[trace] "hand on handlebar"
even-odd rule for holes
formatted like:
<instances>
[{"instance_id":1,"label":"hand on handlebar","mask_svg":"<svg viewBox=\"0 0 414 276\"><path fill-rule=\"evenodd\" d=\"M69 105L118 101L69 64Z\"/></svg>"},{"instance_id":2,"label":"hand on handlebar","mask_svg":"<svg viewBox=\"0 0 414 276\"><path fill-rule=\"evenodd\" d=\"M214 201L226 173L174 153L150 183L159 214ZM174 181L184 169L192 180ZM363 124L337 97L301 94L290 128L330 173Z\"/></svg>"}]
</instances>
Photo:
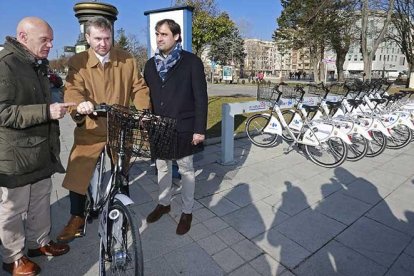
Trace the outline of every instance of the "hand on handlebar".
<instances>
[{"instance_id":1,"label":"hand on handlebar","mask_svg":"<svg viewBox=\"0 0 414 276\"><path fill-rule=\"evenodd\" d=\"M96 115L96 112L94 113L94 109L95 109L94 105L89 101L83 101L85 102L81 102L77 107L77 113L84 115L87 115L93 113Z\"/></svg>"}]
</instances>

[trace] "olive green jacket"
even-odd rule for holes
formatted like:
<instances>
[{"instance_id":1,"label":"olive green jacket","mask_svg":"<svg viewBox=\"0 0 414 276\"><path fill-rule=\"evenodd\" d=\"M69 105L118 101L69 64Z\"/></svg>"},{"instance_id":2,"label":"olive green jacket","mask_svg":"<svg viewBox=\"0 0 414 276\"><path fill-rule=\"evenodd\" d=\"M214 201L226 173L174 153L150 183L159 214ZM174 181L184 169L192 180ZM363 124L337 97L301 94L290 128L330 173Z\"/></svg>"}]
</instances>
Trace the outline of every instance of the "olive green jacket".
<instances>
[{"instance_id":1,"label":"olive green jacket","mask_svg":"<svg viewBox=\"0 0 414 276\"><path fill-rule=\"evenodd\" d=\"M5 47L0 53L0 186L10 188L20 187L49 177L56 172L65 172L59 157L60 150L59 131L59 121L49 119L49 106L51 99L47 69L47 60L36 60L30 52L13 38L7 36Z\"/></svg>"}]
</instances>

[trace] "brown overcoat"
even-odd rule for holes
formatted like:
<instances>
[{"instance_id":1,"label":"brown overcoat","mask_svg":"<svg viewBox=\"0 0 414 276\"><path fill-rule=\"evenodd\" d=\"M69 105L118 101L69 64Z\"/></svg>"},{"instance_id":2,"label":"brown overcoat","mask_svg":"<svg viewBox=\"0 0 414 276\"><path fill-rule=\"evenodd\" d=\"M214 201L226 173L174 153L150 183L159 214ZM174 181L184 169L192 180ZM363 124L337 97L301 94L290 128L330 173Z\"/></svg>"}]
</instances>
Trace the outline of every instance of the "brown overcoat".
<instances>
[{"instance_id":1,"label":"brown overcoat","mask_svg":"<svg viewBox=\"0 0 414 276\"><path fill-rule=\"evenodd\" d=\"M64 102L74 102L78 104L84 101L90 101L95 105L103 103L110 104L120 104L129 107L131 100L137 109L150 109L149 90L139 72L134 58L128 53L118 49L112 48L109 57L109 61L103 67L92 49L75 55L68 62L69 71L66 80L64 95ZM74 143L69 158L67 170L63 183L63 187L80 194L86 194L87 189L98 157L105 145L107 131L106 118L92 119L86 115L84 124L78 124L74 131ZM71 112L72 117L76 112L76 106Z\"/></svg>"}]
</instances>

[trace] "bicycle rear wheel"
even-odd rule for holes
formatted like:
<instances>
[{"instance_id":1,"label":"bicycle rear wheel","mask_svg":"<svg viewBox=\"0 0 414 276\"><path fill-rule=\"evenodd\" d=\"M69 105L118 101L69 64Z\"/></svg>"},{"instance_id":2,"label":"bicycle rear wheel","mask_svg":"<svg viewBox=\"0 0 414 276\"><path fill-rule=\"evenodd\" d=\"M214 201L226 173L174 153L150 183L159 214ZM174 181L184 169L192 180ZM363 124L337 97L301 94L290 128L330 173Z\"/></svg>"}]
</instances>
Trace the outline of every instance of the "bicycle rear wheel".
<instances>
[{"instance_id":1,"label":"bicycle rear wheel","mask_svg":"<svg viewBox=\"0 0 414 276\"><path fill-rule=\"evenodd\" d=\"M372 139L369 143L368 151L366 155L368 157L373 157L377 156L382 153L385 149L387 144L387 140L385 136L382 132L378 131L370 131L370 132Z\"/></svg>"},{"instance_id":2,"label":"bicycle rear wheel","mask_svg":"<svg viewBox=\"0 0 414 276\"><path fill-rule=\"evenodd\" d=\"M100 275L134 275L143 276L143 258L140 234L132 215L133 211L118 200L115 200L113 204L109 209L108 214L113 212L115 219L108 218L108 244L106 253L103 244L104 242L101 237L100 254Z\"/></svg>"},{"instance_id":3,"label":"bicycle rear wheel","mask_svg":"<svg viewBox=\"0 0 414 276\"><path fill-rule=\"evenodd\" d=\"M253 144L260 147L268 147L272 145L276 142L278 135L276 134L264 132L264 128L266 127L269 122L271 117L268 115L260 114L256 114L247 119L245 130L248 137Z\"/></svg>"},{"instance_id":4,"label":"bicycle rear wheel","mask_svg":"<svg viewBox=\"0 0 414 276\"><path fill-rule=\"evenodd\" d=\"M350 161L357 161L361 159L367 154L369 146L368 142L369 141L362 136L363 135L356 134L352 134L350 138L350 139L352 143L351 145L348 145L348 151L347 160Z\"/></svg>"},{"instance_id":5,"label":"bicycle rear wheel","mask_svg":"<svg viewBox=\"0 0 414 276\"><path fill-rule=\"evenodd\" d=\"M332 137L325 141L320 143L320 145L316 146L305 145L305 150L309 158L316 164L323 167L328 168L333 168L338 166L342 164L346 160L348 153L348 147L346 143L341 139L336 137Z\"/></svg>"},{"instance_id":6,"label":"bicycle rear wheel","mask_svg":"<svg viewBox=\"0 0 414 276\"><path fill-rule=\"evenodd\" d=\"M400 124L390 130L391 137L387 137L387 146L385 147L392 149L400 149L404 147L410 143L412 138L412 135L411 130L408 126Z\"/></svg>"}]
</instances>

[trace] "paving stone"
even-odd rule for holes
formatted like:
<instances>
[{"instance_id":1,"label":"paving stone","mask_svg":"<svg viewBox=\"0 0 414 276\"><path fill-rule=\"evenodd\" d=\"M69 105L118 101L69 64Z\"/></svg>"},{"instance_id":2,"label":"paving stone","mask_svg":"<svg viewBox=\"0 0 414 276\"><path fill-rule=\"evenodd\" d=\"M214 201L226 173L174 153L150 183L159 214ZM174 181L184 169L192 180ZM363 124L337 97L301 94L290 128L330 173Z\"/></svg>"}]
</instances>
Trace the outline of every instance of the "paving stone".
<instances>
[{"instance_id":1,"label":"paving stone","mask_svg":"<svg viewBox=\"0 0 414 276\"><path fill-rule=\"evenodd\" d=\"M227 215L223 216L222 219L234 228L243 235L248 238L254 237L279 224L290 217L282 212L274 212L271 206L259 201L258 203L251 204L236 211Z\"/></svg>"},{"instance_id":2,"label":"paving stone","mask_svg":"<svg viewBox=\"0 0 414 276\"><path fill-rule=\"evenodd\" d=\"M404 253L405 253L413 257L414 257L414 239L413 239L410 244L405 250Z\"/></svg>"},{"instance_id":3,"label":"paving stone","mask_svg":"<svg viewBox=\"0 0 414 276\"><path fill-rule=\"evenodd\" d=\"M219 193L199 199L199 202L202 204L218 216L222 216L232 212L240 208L240 207L235 204L226 198L224 197L226 192L221 192L223 193Z\"/></svg>"},{"instance_id":4,"label":"paving stone","mask_svg":"<svg viewBox=\"0 0 414 276\"><path fill-rule=\"evenodd\" d=\"M210 230L203 224L201 223L197 223L199 224L192 225L190 231L187 233L196 241L209 236L212 234Z\"/></svg>"},{"instance_id":5,"label":"paving stone","mask_svg":"<svg viewBox=\"0 0 414 276\"><path fill-rule=\"evenodd\" d=\"M268 231L266 236L263 234L256 237L252 240L255 244L264 250L265 252L284 266L292 269L309 256L312 254L310 252L295 242L289 239L273 228Z\"/></svg>"},{"instance_id":6,"label":"paving stone","mask_svg":"<svg viewBox=\"0 0 414 276\"><path fill-rule=\"evenodd\" d=\"M241 267L235 270L229 274L227 275L232 276L260 276L260 274L255 271L249 264L246 264Z\"/></svg>"},{"instance_id":7,"label":"paving stone","mask_svg":"<svg viewBox=\"0 0 414 276\"><path fill-rule=\"evenodd\" d=\"M288 215L293 216L310 207L310 205L304 192L300 187L300 183L297 182L293 183L287 181L285 184L286 189L280 196L281 200L276 203L272 206L274 210L279 210ZM267 198L263 200L268 203L270 199Z\"/></svg>"},{"instance_id":8,"label":"paving stone","mask_svg":"<svg viewBox=\"0 0 414 276\"><path fill-rule=\"evenodd\" d=\"M172 268L168 263L164 257L160 257L155 259L148 261L144 263L144 273L145 275L154 276L166 276L177 275Z\"/></svg>"},{"instance_id":9,"label":"paving stone","mask_svg":"<svg viewBox=\"0 0 414 276\"><path fill-rule=\"evenodd\" d=\"M399 231L403 232L411 236L414 236L414 206L411 198L411 201L404 200L400 197L392 197L390 196L383 201L382 201L371 210L369 212L366 216L381 223Z\"/></svg>"},{"instance_id":10,"label":"paving stone","mask_svg":"<svg viewBox=\"0 0 414 276\"><path fill-rule=\"evenodd\" d=\"M354 198L346 196L342 193L335 193L322 201L315 205L314 209L319 212L327 216L345 224L349 225L353 222L360 217L372 207L368 204Z\"/></svg>"},{"instance_id":11,"label":"paving stone","mask_svg":"<svg viewBox=\"0 0 414 276\"><path fill-rule=\"evenodd\" d=\"M407 235L392 229L371 219L363 217L353 224L345 231L335 238L336 240L378 263L384 266L389 267L400 254L410 241L412 239Z\"/></svg>"},{"instance_id":12,"label":"paving stone","mask_svg":"<svg viewBox=\"0 0 414 276\"><path fill-rule=\"evenodd\" d=\"M201 221L201 222L209 219L215 216L215 214L211 212L211 211L206 208L200 208L200 209L193 211L193 219L194 217Z\"/></svg>"},{"instance_id":13,"label":"paving stone","mask_svg":"<svg viewBox=\"0 0 414 276\"><path fill-rule=\"evenodd\" d=\"M245 239L231 246L231 248L241 256L245 261L249 261L255 258L264 252L259 248L252 242L249 240Z\"/></svg>"},{"instance_id":14,"label":"paving stone","mask_svg":"<svg viewBox=\"0 0 414 276\"><path fill-rule=\"evenodd\" d=\"M213 258L220 267L227 273L231 271L244 264L244 262L242 258L235 252L232 249L228 248L212 256Z\"/></svg>"},{"instance_id":15,"label":"paving stone","mask_svg":"<svg viewBox=\"0 0 414 276\"><path fill-rule=\"evenodd\" d=\"M393 187L376 186L372 183L362 178L359 178L350 185L349 185L347 189L340 191L342 193L347 196L353 197L366 203L373 205L377 204L380 201L387 196L393 191Z\"/></svg>"},{"instance_id":16,"label":"paving stone","mask_svg":"<svg viewBox=\"0 0 414 276\"><path fill-rule=\"evenodd\" d=\"M392 276L390 275L406 276L410 276L414 275L414 257L404 254L402 254L392 266L391 268L386 275Z\"/></svg>"},{"instance_id":17,"label":"paving stone","mask_svg":"<svg viewBox=\"0 0 414 276\"><path fill-rule=\"evenodd\" d=\"M195 275L224 275L223 271L205 251L196 243L192 243L177 249L164 256L168 263L178 275L186 275L190 276Z\"/></svg>"},{"instance_id":18,"label":"paving stone","mask_svg":"<svg viewBox=\"0 0 414 276\"><path fill-rule=\"evenodd\" d=\"M229 225L220 218L216 217L213 217L203 222L203 223L208 229L210 231L214 233L223 229L227 228Z\"/></svg>"},{"instance_id":19,"label":"paving stone","mask_svg":"<svg viewBox=\"0 0 414 276\"><path fill-rule=\"evenodd\" d=\"M210 255L212 255L226 248L227 246L223 241L216 236L215 235L211 235L207 237L199 240L196 242Z\"/></svg>"},{"instance_id":20,"label":"paving stone","mask_svg":"<svg viewBox=\"0 0 414 276\"><path fill-rule=\"evenodd\" d=\"M242 207L246 206L254 201L256 201L264 198L268 196L269 196L269 192L265 189L260 187L261 186L257 186L249 185L244 183L234 187L230 190L224 193L226 199L230 200L230 201L238 206Z\"/></svg>"},{"instance_id":21,"label":"paving stone","mask_svg":"<svg viewBox=\"0 0 414 276\"><path fill-rule=\"evenodd\" d=\"M232 227L228 227L228 228L223 229L215 233L215 235L219 237L222 241L228 245L231 245L236 243L244 239L244 237Z\"/></svg>"},{"instance_id":22,"label":"paving stone","mask_svg":"<svg viewBox=\"0 0 414 276\"><path fill-rule=\"evenodd\" d=\"M347 275L351 276L358 275L373 275L371 276L382 275L386 272L386 267L379 265L370 259L347 247L335 241L331 241L324 247L302 263L293 271L298 275L314 276L331 275Z\"/></svg>"},{"instance_id":23,"label":"paving stone","mask_svg":"<svg viewBox=\"0 0 414 276\"><path fill-rule=\"evenodd\" d=\"M286 268L284 267L274 259L272 258L267 254L262 254L250 262L250 265L261 275L265 276L270 275L274 276L279 275L286 271Z\"/></svg>"},{"instance_id":24,"label":"paving stone","mask_svg":"<svg viewBox=\"0 0 414 276\"><path fill-rule=\"evenodd\" d=\"M347 226L326 216L310 209L309 209L273 228L275 229L290 239L296 242L311 252L314 252L334 237Z\"/></svg>"},{"instance_id":25,"label":"paving stone","mask_svg":"<svg viewBox=\"0 0 414 276\"><path fill-rule=\"evenodd\" d=\"M207 180L197 181L194 196L196 200L200 199L204 197L212 195L216 193L230 189L233 187L232 183L228 180L227 180L220 178L214 178L211 180Z\"/></svg>"}]
</instances>

